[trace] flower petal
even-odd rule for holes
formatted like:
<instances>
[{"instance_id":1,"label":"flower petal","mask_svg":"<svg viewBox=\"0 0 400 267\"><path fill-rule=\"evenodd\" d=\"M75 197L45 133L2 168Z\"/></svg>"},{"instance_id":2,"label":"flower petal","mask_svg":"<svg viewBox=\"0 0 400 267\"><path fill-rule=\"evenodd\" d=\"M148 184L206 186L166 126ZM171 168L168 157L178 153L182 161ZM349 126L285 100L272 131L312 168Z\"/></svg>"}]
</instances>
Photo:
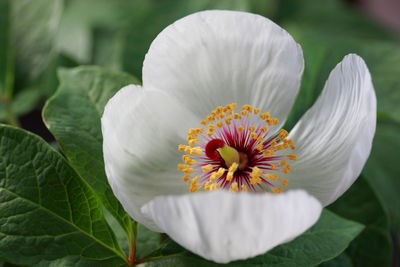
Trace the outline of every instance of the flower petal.
<instances>
[{"instance_id":1,"label":"flower petal","mask_svg":"<svg viewBox=\"0 0 400 267\"><path fill-rule=\"evenodd\" d=\"M261 16L244 12L215 10L201 12L190 15L179 20L162 31L153 42L146 56L143 67L143 83L145 87L149 86L165 91L177 98L196 114L203 117L216 107L234 102L240 105L250 104L269 112L283 122L291 108L298 91L304 65L302 51L300 47L287 32L271 21Z\"/></svg>"},{"instance_id":2,"label":"flower petal","mask_svg":"<svg viewBox=\"0 0 400 267\"><path fill-rule=\"evenodd\" d=\"M300 190L295 190L280 195L245 193L232 193L225 191L193 193L188 195L158 197L143 207L142 211L156 222L158 226L174 240L189 250L207 259L220 263L225 263L235 260L249 258L265 252L280 244L290 241L313 225L319 217L322 208L320 203L315 198Z\"/></svg>"},{"instance_id":3,"label":"flower petal","mask_svg":"<svg viewBox=\"0 0 400 267\"><path fill-rule=\"evenodd\" d=\"M376 98L369 71L363 60L359 56L352 54L345 57L341 63L337 65L330 75L322 93L316 102L299 121L290 133L289 138L293 139L297 146L296 152L299 159L294 163L292 172L289 177L289 188L301 188L306 190L317 198L325 205L332 203L348 189L359 175L369 155L376 126Z\"/></svg>"},{"instance_id":4,"label":"flower petal","mask_svg":"<svg viewBox=\"0 0 400 267\"><path fill-rule=\"evenodd\" d=\"M150 90L144 90L138 86L131 85L121 89L107 104L102 119L103 147L105 166L108 179L114 193L128 213L136 220L154 230L158 230L152 222L143 217L139 208L157 195L182 193L187 191L185 183L181 181L181 173L175 169L181 155L177 150L178 142L184 142L186 131L197 119L179 103L162 92Z\"/></svg>"}]
</instances>

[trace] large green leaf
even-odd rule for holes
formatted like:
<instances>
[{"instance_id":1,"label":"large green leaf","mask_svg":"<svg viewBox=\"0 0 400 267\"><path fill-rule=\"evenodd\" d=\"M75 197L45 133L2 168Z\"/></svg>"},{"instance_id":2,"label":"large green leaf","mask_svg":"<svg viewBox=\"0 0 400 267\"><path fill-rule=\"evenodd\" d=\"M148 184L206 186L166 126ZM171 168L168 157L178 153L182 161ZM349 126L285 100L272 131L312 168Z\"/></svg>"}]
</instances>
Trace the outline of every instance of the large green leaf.
<instances>
[{"instance_id":1,"label":"large green leaf","mask_svg":"<svg viewBox=\"0 0 400 267\"><path fill-rule=\"evenodd\" d=\"M348 219L362 223L367 227L364 230L350 245L346 251L347 259L351 262L352 266L366 267L383 266L390 266L391 248L387 216L384 211L382 206L378 200L375 194L363 176L358 179L343 196L332 205L328 207L336 213Z\"/></svg>"},{"instance_id":2,"label":"large green leaf","mask_svg":"<svg viewBox=\"0 0 400 267\"><path fill-rule=\"evenodd\" d=\"M332 259L341 253L348 245L362 230L363 226L357 223L342 218L326 210L322 214L320 220L309 230L289 243L279 246L267 253L248 260L232 262L228 266L241 266L245 267L266 266L297 266L314 266L322 262ZM179 252L173 251L174 254L167 256L165 252L160 255L158 260L146 262L138 266L178 266L220 266L220 265L203 259L186 251Z\"/></svg>"},{"instance_id":3,"label":"large green leaf","mask_svg":"<svg viewBox=\"0 0 400 267\"><path fill-rule=\"evenodd\" d=\"M23 75L27 76L30 80L37 78L46 68L52 55L53 49L53 43L55 38L62 12L63 4L63 0L19 0L17 1L10 1L12 5L12 19L13 41L16 51L17 70Z\"/></svg>"},{"instance_id":4,"label":"large green leaf","mask_svg":"<svg viewBox=\"0 0 400 267\"><path fill-rule=\"evenodd\" d=\"M400 196L399 192L400 184L400 164L398 163L400 147L400 140L399 136L400 130L400 123L382 119L378 122L377 129L371 154L364 169L363 173L382 204L389 217L390 222L395 229L400 233Z\"/></svg>"},{"instance_id":5,"label":"large green leaf","mask_svg":"<svg viewBox=\"0 0 400 267\"><path fill-rule=\"evenodd\" d=\"M350 5L348 1L338 0L305 0L301 1L293 0L280 0L278 18L281 25L285 24L288 22L293 23L304 29L312 29L313 33L317 35L323 35L328 33L338 40L341 39L345 40L351 38L356 38L365 40L378 39L393 40L394 38L390 32L367 16L363 14L360 10L355 7Z\"/></svg>"},{"instance_id":6,"label":"large green leaf","mask_svg":"<svg viewBox=\"0 0 400 267\"><path fill-rule=\"evenodd\" d=\"M121 224L128 234L130 232L130 219L114 196L107 181L105 173L102 151L102 139L100 119L102 115L104 107L107 102L120 88L128 84L137 83L136 79L129 75L110 71L96 67L79 67L71 70L64 70L60 72L60 87L54 96L49 100L44 109L43 116L46 124L48 128L55 137L63 152L70 163L75 169L93 188L100 197L104 205Z\"/></svg>"},{"instance_id":7,"label":"large green leaf","mask_svg":"<svg viewBox=\"0 0 400 267\"><path fill-rule=\"evenodd\" d=\"M0 258L13 263L31 266L39 265L46 266L53 264L59 266L87 266L91 264L101 266L120 266L125 264L125 258L119 248L114 235L104 218L101 205L92 189L80 178L61 156L42 139L30 133L20 129L6 126L0 126L0 189Z\"/></svg>"},{"instance_id":8,"label":"large green leaf","mask_svg":"<svg viewBox=\"0 0 400 267\"><path fill-rule=\"evenodd\" d=\"M4 98L11 98L13 78L13 46L11 45L10 18L11 9L9 0L0 0L0 106Z\"/></svg>"}]
</instances>

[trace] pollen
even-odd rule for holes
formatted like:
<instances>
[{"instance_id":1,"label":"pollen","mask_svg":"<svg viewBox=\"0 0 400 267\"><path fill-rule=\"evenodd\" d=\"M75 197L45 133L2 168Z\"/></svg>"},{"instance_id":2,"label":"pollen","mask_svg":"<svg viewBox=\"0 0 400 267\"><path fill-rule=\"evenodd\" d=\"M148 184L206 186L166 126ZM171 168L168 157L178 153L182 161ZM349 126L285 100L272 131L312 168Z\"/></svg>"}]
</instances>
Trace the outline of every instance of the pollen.
<instances>
[{"instance_id":1,"label":"pollen","mask_svg":"<svg viewBox=\"0 0 400 267\"><path fill-rule=\"evenodd\" d=\"M264 191L270 193L282 193L289 182L285 176L292 170L291 162L296 161L298 156L292 152L296 147L293 140L288 138L289 132L280 128L278 118L274 117L269 113L251 105L244 105L237 108L236 102L226 105L217 107L204 117L195 128L190 128L187 132L186 143L178 145L178 151L183 153L181 163L177 164L177 169L183 173L181 180L188 183L190 192L221 190L227 190L231 192L249 192Z\"/></svg>"},{"instance_id":2,"label":"pollen","mask_svg":"<svg viewBox=\"0 0 400 267\"><path fill-rule=\"evenodd\" d=\"M201 167L201 168L203 172L208 172L212 170L213 168L214 167L210 164L206 165Z\"/></svg>"},{"instance_id":3,"label":"pollen","mask_svg":"<svg viewBox=\"0 0 400 267\"><path fill-rule=\"evenodd\" d=\"M230 191L233 192L238 192L239 189L238 184L237 182L233 182L231 185Z\"/></svg>"}]
</instances>

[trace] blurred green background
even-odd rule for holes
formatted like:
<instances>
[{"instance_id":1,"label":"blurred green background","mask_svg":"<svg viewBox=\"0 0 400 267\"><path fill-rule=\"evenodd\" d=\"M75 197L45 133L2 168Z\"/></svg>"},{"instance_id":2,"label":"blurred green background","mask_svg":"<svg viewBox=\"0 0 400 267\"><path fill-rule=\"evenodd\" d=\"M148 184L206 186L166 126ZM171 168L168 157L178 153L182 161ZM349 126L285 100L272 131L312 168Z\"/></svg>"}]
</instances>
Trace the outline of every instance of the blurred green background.
<instances>
[{"instance_id":1,"label":"blurred green background","mask_svg":"<svg viewBox=\"0 0 400 267\"><path fill-rule=\"evenodd\" d=\"M54 93L59 86L58 69L86 65L95 65L132 74L140 80L142 63L150 43L161 30L174 21L188 14L205 9L225 9L249 11L268 17L290 32L303 49L305 58L305 70L300 93L287 124L287 128L291 128L301 115L313 104L333 67L348 53L356 53L364 58L371 72L378 99L378 126L372 154L361 176L348 192L329 208L343 217L360 222L367 226L364 230L341 255L322 266L399 266L400 196L400 170L399 166L400 136L400 24L396 18L400 18L399 2L393 1L285 0L130 0L0 0L0 122L22 127L40 135L50 142L54 140L42 122L41 111L44 104Z\"/></svg>"}]
</instances>

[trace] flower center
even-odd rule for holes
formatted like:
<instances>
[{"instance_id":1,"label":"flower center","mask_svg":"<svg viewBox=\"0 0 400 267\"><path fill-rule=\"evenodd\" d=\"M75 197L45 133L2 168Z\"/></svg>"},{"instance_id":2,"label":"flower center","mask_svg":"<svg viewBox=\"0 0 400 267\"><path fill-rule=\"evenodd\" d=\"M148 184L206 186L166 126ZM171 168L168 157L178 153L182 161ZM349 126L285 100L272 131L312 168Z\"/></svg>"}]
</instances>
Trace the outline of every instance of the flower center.
<instances>
[{"instance_id":1,"label":"flower center","mask_svg":"<svg viewBox=\"0 0 400 267\"><path fill-rule=\"evenodd\" d=\"M244 105L239 112L235 112L237 104L233 103L224 107L220 106L213 110L201 123L202 127L189 129L187 137L188 145L179 145L178 150L186 153L182 157L183 163L178 164L178 169L184 173L183 181L189 182L189 192L196 192L202 189L206 190L227 189L233 192L242 191L265 191L275 193L283 192L282 186L288 185L288 180L280 177L281 173L286 174L290 172L291 168L287 161L297 159L296 155L284 152L289 149L294 150L293 140L287 139L288 133L285 129L277 129L278 119L272 118L268 112L260 113L260 110L249 105Z\"/></svg>"}]
</instances>

